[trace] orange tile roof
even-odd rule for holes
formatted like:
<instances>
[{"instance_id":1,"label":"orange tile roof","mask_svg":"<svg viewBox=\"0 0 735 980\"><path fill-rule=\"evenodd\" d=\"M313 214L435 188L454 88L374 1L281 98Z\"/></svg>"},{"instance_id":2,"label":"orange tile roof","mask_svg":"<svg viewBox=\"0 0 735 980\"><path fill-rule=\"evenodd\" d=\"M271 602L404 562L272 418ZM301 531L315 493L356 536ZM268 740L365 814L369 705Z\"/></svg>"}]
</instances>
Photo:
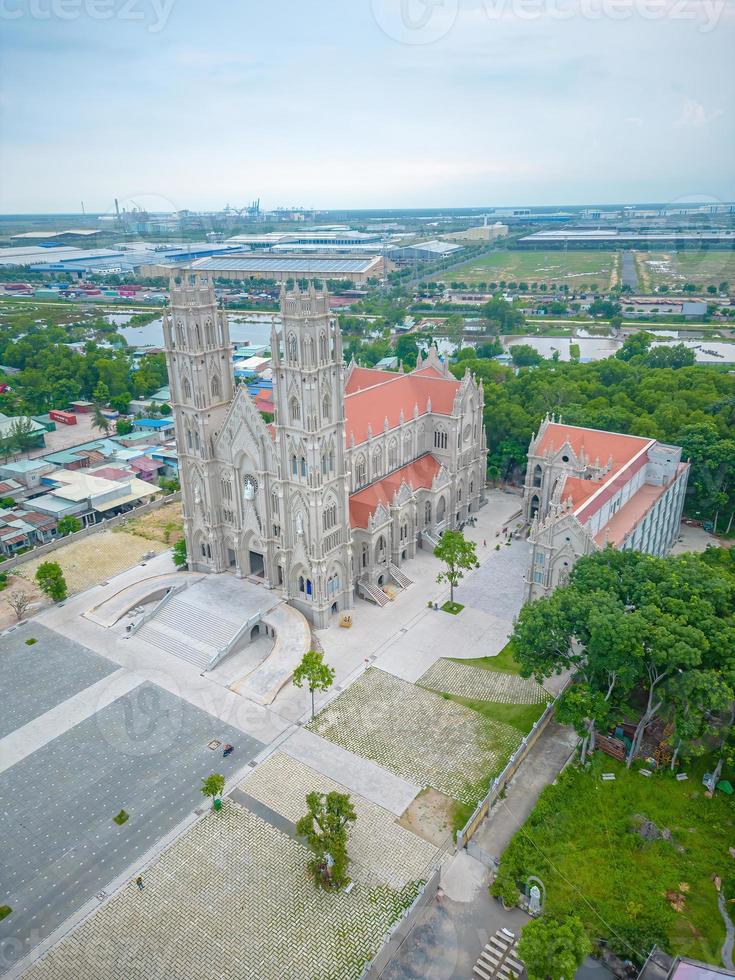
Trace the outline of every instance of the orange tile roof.
<instances>
[{"instance_id":1,"label":"orange tile roof","mask_svg":"<svg viewBox=\"0 0 735 980\"><path fill-rule=\"evenodd\" d=\"M426 377L443 378L445 377L441 371L432 366L428 366L413 372L414 376L421 377Z\"/></svg>"},{"instance_id":2,"label":"orange tile roof","mask_svg":"<svg viewBox=\"0 0 735 980\"><path fill-rule=\"evenodd\" d=\"M445 415L451 415L455 396L461 383L452 377L445 378L437 374L430 376L421 372L407 374L380 372L369 372L373 374L386 375L384 383L346 394L344 401L345 409L345 434L348 445L353 434L356 445L367 439L368 424L372 426L373 434L377 435L383 431L386 417L390 429L400 425L400 414L402 409L406 422L413 417L414 406L418 406L419 415L425 415L429 398L432 412Z\"/></svg>"},{"instance_id":3,"label":"orange tile roof","mask_svg":"<svg viewBox=\"0 0 735 980\"><path fill-rule=\"evenodd\" d=\"M394 378L403 376L398 372L392 372L360 367L354 367L345 387L345 394L352 394L360 390L384 383Z\"/></svg>"},{"instance_id":4,"label":"orange tile roof","mask_svg":"<svg viewBox=\"0 0 735 980\"><path fill-rule=\"evenodd\" d=\"M567 476L565 481L561 498L564 502L571 496L573 507L575 510L593 494L603 486L604 482L591 480L587 480L571 476Z\"/></svg>"},{"instance_id":5,"label":"orange tile roof","mask_svg":"<svg viewBox=\"0 0 735 980\"><path fill-rule=\"evenodd\" d=\"M568 442L577 457L584 450L588 463L593 464L597 458L604 467L612 456L615 470L627 463L639 452L646 447L653 444L655 440L552 422L548 424L541 440L535 451L541 455L548 451L555 452Z\"/></svg>"},{"instance_id":6,"label":"orange tile roof","mask_svg":"<svg viewBox=\"0 0 735 980\"><path fill-rule=\"evenodd\" d=\"M425 455L393 472L386 477L351 495L349 501L350 526L367 528L369 518L381 503L389 507L394 496L404 482L413 490L431 487L434 479L442 466L431 453Z\"/></svg>"}]
</instances>

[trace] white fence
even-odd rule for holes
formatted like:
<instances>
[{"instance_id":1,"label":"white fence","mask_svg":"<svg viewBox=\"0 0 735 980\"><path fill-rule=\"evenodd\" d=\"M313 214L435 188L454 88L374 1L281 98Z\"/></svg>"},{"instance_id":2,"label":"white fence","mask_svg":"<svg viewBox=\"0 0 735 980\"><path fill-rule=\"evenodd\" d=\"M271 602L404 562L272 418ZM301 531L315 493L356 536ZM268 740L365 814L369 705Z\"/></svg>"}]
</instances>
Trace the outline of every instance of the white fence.
<instances>
[{"instance_id":1,"label":"white fence","mask_svg":"<svg viewBox=\"0 0 735 980\"><path fill-rule=\"evenodd\" d=\"M122 524L145 513L159 509L167 504L181 500L181 493L178 491L165 497L158 498L124 513L83 528L78 531L31 549L13 558L0 562L0 572L8 572L35 558L49 554L74 541L81 540L91 535Z\"/></svg>"}]
</instances>

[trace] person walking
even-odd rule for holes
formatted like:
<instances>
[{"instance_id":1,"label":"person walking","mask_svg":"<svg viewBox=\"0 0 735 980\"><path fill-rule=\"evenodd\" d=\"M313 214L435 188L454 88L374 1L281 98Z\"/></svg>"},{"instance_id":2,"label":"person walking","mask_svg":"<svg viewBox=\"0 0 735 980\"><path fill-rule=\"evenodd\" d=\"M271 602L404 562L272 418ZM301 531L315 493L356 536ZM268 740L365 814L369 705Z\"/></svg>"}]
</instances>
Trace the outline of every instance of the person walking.
<instances>
[{"instance_id":1,"label":"person walking","mask_svg":"<svg viewBox=\"0 0 735 980\"><path fill-rule=\"evenodd\" d=\"M144 884L142 876L139 875L136 879L136 885L141 892L144 888Z\"/></svg>"}]
</instances>

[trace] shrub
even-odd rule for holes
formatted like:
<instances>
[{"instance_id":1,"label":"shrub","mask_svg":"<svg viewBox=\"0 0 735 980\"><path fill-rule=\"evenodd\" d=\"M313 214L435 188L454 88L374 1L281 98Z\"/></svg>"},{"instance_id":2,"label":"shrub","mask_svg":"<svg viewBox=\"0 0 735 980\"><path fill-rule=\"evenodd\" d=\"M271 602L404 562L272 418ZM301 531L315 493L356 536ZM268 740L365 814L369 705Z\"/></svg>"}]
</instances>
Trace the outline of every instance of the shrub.
<instances>
[{"instance_id":1,"label":"shrub","mask_svg":"<svg viewBox=\"0 0 735 980\"><path fill-rule=\"evenodd\" d=\"M179 568L185 567L187 563L187 551L186 542L184 537L173 546L172 553L172 559L176 567Z\"/></svg>"},{"instance_id":2,"label":"shrub","mask_svg":"<svg viewBox=\"0 0 735 980\"><path fill-rule=\"evenodd\" d=\"M129 814L122 808L117 815L113 817L113 822L115 822L118 826L122 826L129 818Z\"/></svg>"},{"instance_id":3,"label":"shrub","mask_svg":"<svg viewBox=\"0 0 735 980\"><path fill-rule=\"evenodd\" d=\"M490 887L490 891L493 896L499 898L506 907L514 907L517 903L520 893L515 881L511 875L501 869Z\"/></svg>"},{"instance_id":4,"label":"shrub","mask_svg":"<svg viewBox=\"0 0 735 980\"><path fill-rule=\"evenodd\" d=\"M12 910L10 906L6 905L2 905L0 908L0 921L7 917L7 916L11 914Z\"/></svg>"},{"instance_id":5,"label":"shrub","mask_svg":"<svg viewBox=\"0 0 735 980\"><path fill-rule=\"evenodd\" d=\"M54 601L59 602L65 599L68 595L68 591L64 576L61 567L57 562L42 562L37 569L35 577L40 589Z\"/></svg>"},{"instance_id":6,"label":"shrub","mask_svg":"<svg viewBox=\"0 0 735 980\"><path fill-rule=\"evenodd\" d=\"M37 643L37 639L34 637L30 637L25 641L26 645L32 646L33 645Z\"/></svg>"}]
</instances>

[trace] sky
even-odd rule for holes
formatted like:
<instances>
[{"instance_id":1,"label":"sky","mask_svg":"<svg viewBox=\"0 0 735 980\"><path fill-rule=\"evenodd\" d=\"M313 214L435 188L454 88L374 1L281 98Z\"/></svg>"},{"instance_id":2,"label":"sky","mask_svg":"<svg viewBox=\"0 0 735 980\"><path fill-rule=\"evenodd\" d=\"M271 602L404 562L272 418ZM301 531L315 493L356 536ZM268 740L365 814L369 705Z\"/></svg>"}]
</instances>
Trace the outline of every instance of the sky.
<instances>
[{"instance_id":1,"label":"sky","mask_svg":"<svg viewBox=\"0 0 735 980\"><path fill-rule=\"evenodd\" d=\"M243 206L259 196L263 207L392 208L735 200L735 72L732 67L735 0L208 0L0 0L0 213L69 212L111 212L115 201L156 211Z\"/></svg>"}]
</instances>

